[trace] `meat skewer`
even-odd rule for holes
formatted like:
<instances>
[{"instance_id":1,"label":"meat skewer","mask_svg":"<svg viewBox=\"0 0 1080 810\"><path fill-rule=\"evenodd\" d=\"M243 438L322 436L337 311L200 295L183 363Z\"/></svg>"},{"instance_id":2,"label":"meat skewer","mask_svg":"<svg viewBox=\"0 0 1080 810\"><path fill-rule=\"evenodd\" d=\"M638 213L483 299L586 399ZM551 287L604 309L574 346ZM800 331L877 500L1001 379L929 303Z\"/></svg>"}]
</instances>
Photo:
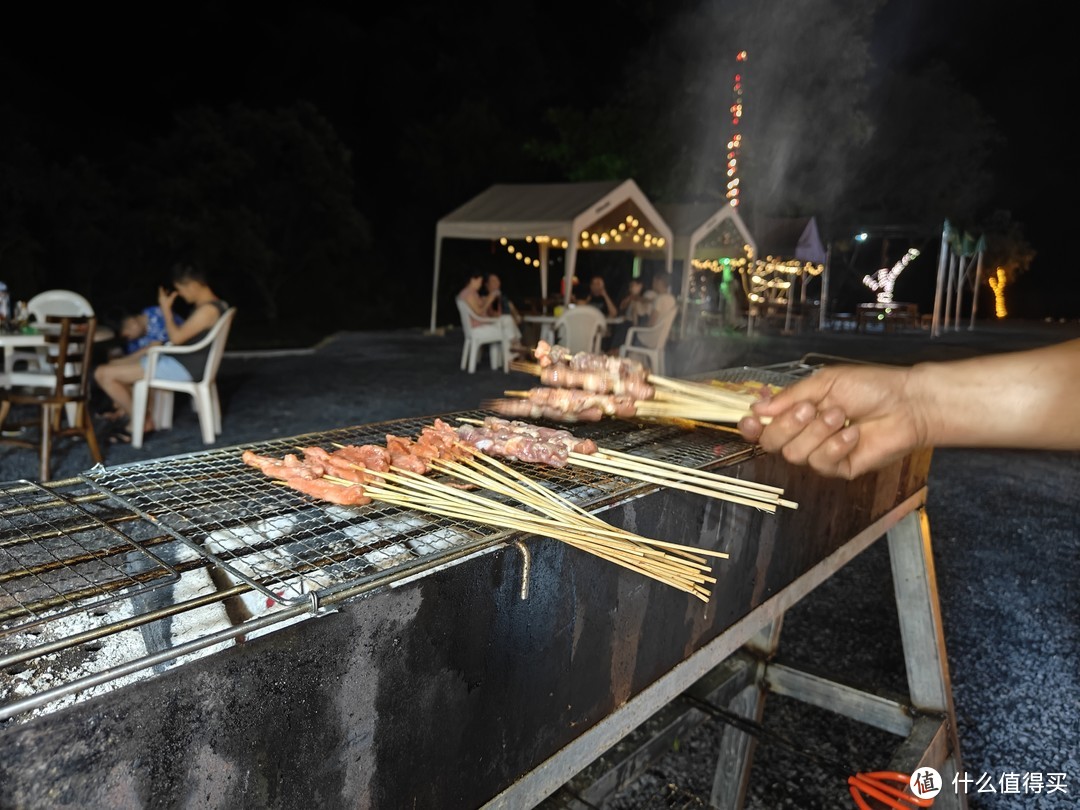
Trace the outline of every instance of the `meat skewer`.
<instances>
[{"instance_id":1,"label":"meat skewer","mask_svg":"<svg viewBox=\"0 0 1080 810\"><path fill-rule=\"evenodd\" d=\"M633 479L751 506L773 514L779 507L798 508L798 503L782 498L783 489L715 473L597 447L594 442L581 440L581 449L569 452L565 464L601 471ZM534 460L528 456L509 452L496 442L491 443L481 440L487 434L483 428L498 430L502 435L515 432L522 436L543 429L518 421L512 421L490 416L482 420L460 419L464 424L457 429L461 441L472 446L488 455L500 456L527 462ZM470 425L483 426L479 431ZM564 466L561 462L552 466Z\"/></svg>"},{"instance_id":2,"label":"meat skewer","mask_svg":"<svg viewBox=\"0 0 1080 810\"><path fill-rule=\"evenodd\" d=\"M676 380L652 374L640 363L631 360L581 352L573 354L563 347L540 341L533 353L539 362L533 364L514 361L512 369L537 375L545 387L575 388L596 393L626 394L638 402L656 400L674 404L667 406L647 407L639 416L676 418L695 414L705 421L737 422L766 389L777 391L779 387L747 381L739 384L710 383Z\"/></svg>"},{"instance_id":3,"label":"meat skewer","mask_svg":"<svg viewBox=\"0 0 1080 810\"><path fill-rule=\"evenodd\" d=\"M610 525L515 473L510 481L468 470L462 465L481 453L460 440L456 429L437 419L434 425L423 428L416 440L387 434L387 446L341 446L332 451L317 447L306 447L279 460L246 449L241 460L285 485L321 500L343 505L365 505L375 500L453 518L466 519L488 525L546 535L708 601L710 583L716 583L703 559L691 548L645 538ZM590 442L578 440L566 431L530 427L515 431L490 429L489 433L503 438L502 450L541 461L540 455L528 451L528 446L558 448L565 454L594 447ZM519 499L540 514L533 513L426 478L423 473L433 469ZM701 551L712 556L727 557L723 552Z\"/></svg>"},{"instance_id":4,"label":"meat skewer","mask_svg":"<svg viewBox=\"0 0 1080 810\"><path fill-rule=\"evenodd\" d=\"M562 414L556 421L598 421L605 415L632 419L636 414L636 401L630 395L603 394L568 388L537 387L523 392L509 391L508 395L527 402L527 406L513 404L515 400L494 400L486 405L502 415L514 416L534 414Z\"/></svg>"}]
</instances>

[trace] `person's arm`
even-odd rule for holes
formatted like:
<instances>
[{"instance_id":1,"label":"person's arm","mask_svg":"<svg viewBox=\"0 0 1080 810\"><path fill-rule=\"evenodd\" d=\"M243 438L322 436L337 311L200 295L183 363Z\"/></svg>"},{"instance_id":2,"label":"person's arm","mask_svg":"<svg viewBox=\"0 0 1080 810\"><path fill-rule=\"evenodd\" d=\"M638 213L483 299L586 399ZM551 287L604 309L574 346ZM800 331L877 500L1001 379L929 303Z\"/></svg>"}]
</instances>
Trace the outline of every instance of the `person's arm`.
<instances>
[{"instance_id":1,"label":"person's arm","mask_svg":"<svg viewBox=\"0 0 1080 810\"><path fill-rule=\"evenodd\" d=\"M172 314L172 305L178 294L174 291L168 291L161 287L159 294L159 301L165 320L165 324L170 342L174 345L182 345L199 333L209 329L216 321L219 315L217 307L211 304L204 304L195 309L187 319L178 325Z\"/></svg>"},{"instance_id":2,"label":"person's arm","mask_svg":"<svg viewBox=\"0 0 1080 810\"><path fill-rule=\"evenodd\" d=\"M502 313L499 303L501 299L501 290L496 290L491 292L483 299L485 304L484 311L487 317L499 317Z\"/></svg>"},{"instance_id":3,"label":"person's arm","mask_svg":"<svg viewBox=\"0 0 1080 810\"><path fill-rule=\"evenodd\" d=\"M489 302L488 298L482 297L477 293L469 291L461 294L461 298L465 301L474 315L478 318L488 318L487 311Z\"/></svg>"},{"instance_id":4,"label":"person's arm","mask_svg":"<svg viewBox=\"0 0 1080 810\"><path fill-rule=\"evenodd\" d=\"M667 298L663 296L658 296L653 302L649 312L647 323L649 327L655 327L659 322L663 316L676 306L673 297L669 305Z\"/></svg>"},{"instance_id":5,"label":"person's arm","mask_svg":"<svg viewBox=\"0 0 1080 810\"><path fill-rule=\"evenodd\" d=\"M618 310L606 289L603 292L603 297L606 304L607 317L612 318L616 317L618 314Z\"/></svg>"},{"instance_id":6,"label":"person's arm","mask_svg":"<svg viewBox=\"0 0 1080 810\"><path fill-rule=\"evenodd\" d=\"M919 447L978 447L1080 450L1080 339L1044 348L947 362L923 363L907 368L868 366L841 366L826 368L752 407L753 415L743 419L738 427L746 438L759 442L767 452L781 452L790 463L807 464L822 474L850 479L884 466ZM763 426L761 416L772 420Z\"/></svg>"}]
</instances>

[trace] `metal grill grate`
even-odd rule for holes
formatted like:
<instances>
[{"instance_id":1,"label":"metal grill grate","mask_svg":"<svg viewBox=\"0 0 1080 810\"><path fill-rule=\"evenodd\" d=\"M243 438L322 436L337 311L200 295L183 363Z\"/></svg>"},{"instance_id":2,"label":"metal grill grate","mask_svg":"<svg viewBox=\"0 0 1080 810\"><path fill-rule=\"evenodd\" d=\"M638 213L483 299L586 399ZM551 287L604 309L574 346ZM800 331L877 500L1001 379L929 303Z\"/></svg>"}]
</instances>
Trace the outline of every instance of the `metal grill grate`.
<instances>
[{"instance_id":1,"label":"metal grill grate","mask_svg":"<svg viewBox=\"0 0 1080 810\"><path fill-rule=\"evenodd\" d=\"M100 490L158 526L236 578L286 605L314 600L380 575L409 568L421 559L483 546L507 531L434 516L377 503L361 507L326 505L273 481L241 461L241 449L236 447L89 472L87 479ZM607 421L574 427L575 435L592 438L602 447L642 453L650 457L694 467L712 466L753 452L747 444L710 431L687 432L679 427ZM569 466L564 468L518 464L525 473L582 506L611 502L644 485L630 479ZM414 438L433 418L396 421L304 435L250 446L256 453L280 457L312 444L332 450L336 444L384 444L388 433ZM453 425L455 417L482 419L488 412L472 411L441 417Z\"/></svg>"},{"instance_id":2,"label":"metal grill grate","mask_svg":"<svg viewBox=\"0 0 1080 810\"><path fill-rule=\"evenodd\" d=\"M91 609L177 581L179 573L134 540L60 493L30 481L22 480L0 485L0 613L0 636L81 610Z\"/></svg>"}]
</instances>

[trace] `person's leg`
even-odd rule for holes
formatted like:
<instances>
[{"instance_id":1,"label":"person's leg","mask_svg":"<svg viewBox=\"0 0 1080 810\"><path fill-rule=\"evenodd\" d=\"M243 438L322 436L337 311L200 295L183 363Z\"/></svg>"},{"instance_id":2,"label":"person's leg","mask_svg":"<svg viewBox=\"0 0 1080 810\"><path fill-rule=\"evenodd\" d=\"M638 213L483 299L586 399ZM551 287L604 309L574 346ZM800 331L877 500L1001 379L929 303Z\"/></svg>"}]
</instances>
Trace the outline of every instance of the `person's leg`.
<instances>
[{"instance_id":1,"label":"person's leg","mask_svg":"<svg viewBox=\"0 0 1080 810\"><path fill-rule=\"evenodd\" d=\"M131 390L134 383L142 378L144 374L143 368L137 363L108 363L95 368L94 377L97 383L110 398L120 412L130 417L132 406L132 395Z\"/></svg>"},{"instance_id":2,"label":"person's leg","mask_svg":"<svg viewBox=\"0 0 1080 810\"><path fill-rule=\"evenodd\" d=\"M512 352L520 355L528 350L521 342L522 334L512 315L504 314L499 317L499 323L502 335L510 340L511 348Z\"/></svg>"}]
</instances>

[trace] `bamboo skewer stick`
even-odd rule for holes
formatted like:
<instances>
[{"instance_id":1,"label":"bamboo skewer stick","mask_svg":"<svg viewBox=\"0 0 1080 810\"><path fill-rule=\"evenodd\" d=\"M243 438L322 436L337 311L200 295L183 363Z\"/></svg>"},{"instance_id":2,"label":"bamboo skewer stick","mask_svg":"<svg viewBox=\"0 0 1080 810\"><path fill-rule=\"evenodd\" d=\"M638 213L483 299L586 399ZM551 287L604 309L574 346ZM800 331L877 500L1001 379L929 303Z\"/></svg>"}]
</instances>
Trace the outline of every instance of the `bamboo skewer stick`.
<instances>
[{"instance_id":1,"label":"bamboo skewer stick","mask_svg":"<svg viewBox=\"0 0 1080 810\"><path fill-rule=\"evenodd\" d=\"M679 380L650 374L647 381L655 387L659 387L672 391L679 392L697 399L702 399L727 403L737 407L747 407L759 398L754 394L742 393L711 385L707 383Z\"/></svg>"},{"instance_id":2,"label":"bamboo skewer stick","mask_svg":"<svg viewBox=\"0 0 1080 810\"><path fill-rule=\"evenodd\" d=\"M542 500L521 491L519 487L510 486L507 493L540 510L547 509L552 502L563 516L592 533L599 532L606 535L621 537L640 545L670 547L678 550L703 570L708 570L705 558L699 555L703 554L727 559L729 554L709 550L693 549L675 544L670 544L637 535L615 528L577 506L548 491L544 493L549 497ZM469 479L488 487L489 478L482 476L470 476ZM485 458L484 461L499 463L493 459ZM521 476L522 481L530 480Z\"/></svg>"},{"instance_id":3,"label":"bamboo skewer stick","mask_svg":"<svg viewBox=\"0 0 1080 810\"><path fill-rule=\"evenodd\" d=\"M704 478L722 483L728 483L738 486L779 495L783 493L782 488L745 480L708 471L687 467L670 462L649 458L607 448L600 448L597 454L613 458L625 460L631 464L635 463L672 470L684 475L689 475Z\"/></svg>"},{"instance_id":4,"label":"bamboo skewer stick","mask_svg":"<svg viewBox=\"0 0 1080 810\"><path fill-rule=\"evenodd\" d=\"M589 512L534 482L494 459L482 455L480 451L472 450L483 461L507 471L509 475L527 485L528 489L536 491L547 502L553 503L559 508L567 511L571 518L594 530L610 531L612 527ZM683 550L688 547L676 546L686 557L702 565L703 571L708 569L703 565L706 561L700 554L710 555L726 559L729 555L723 552L695 549L695 553ZM511 482L509 494L533 504L534 498ZM635 542L657 545L663 542L632 535ZM544 509L546 505L544 501L535 503L536 508ZM471 480L483 481L483 477Z\"/></svg>"},{"instance_id":5,"label":"bamboo skewer stick","mask_svg":"<svg viewBox=\"0 0 1080 810\"><path fill-rule=\"evenodd\" d=\"M558 525L539 516L532 516L510 507L496 510L504 514L508 510L517 513L497 522L500 528L510 528L535 533L542 533L603 557L662 581L671 582L657 573L658 560L647 560L647 550L626 549L625 544L600 542L585 532ZM460 504L448 503L441 499L427 500L417 498L416 493L375 486L365 488L371 496L389 503L436 513L445 516L482 522L474 511L464 508ZM684 570L677 572L679 580L716 582L716 579ZM621 556L628 553L641 559L637 561ZM692 590L684 586L682 590Z\"/></svg>"},{"instance_id":6,"label":"bamboo skewer stick","mask_svg":"<svg viewBox=\"0 0 1080 810\"><path fill-rule=\"evenodd\" d=\"M643 537L613 526L512 468L463 443L458 444L465 455L458 460L436 459L429 462L431 467L465 482L515 499L534 512L456 487L392 465L389 471L372 471L359 464L348 464L354 469L365 472L371 479L363 483L330 474L322 478L338 487L362 487L364 494L378 501L446 517L547 536L690 594L706 602L710 599L709 585L718 582L711 574L706 555L726 558L728 554L697 549Z\"/></svg>"},{"instance_id":7,"label":"bamboo skewer stick","mask_svg":"<svg viewBox=\"0 0 1080 810\"><path fill-rule=\"evenodd\" d=\"M638 563L632 558L624 556L626 552L615 553L607 550L603 547L580 539L557 528L548 526L543 533L596 556L694 595L707 602L709 598L708 590L701 588L696 588L682 576L674 577L662 576L648 565ZM436 504L417 503L414 495L403 496L391 491L384 491L379 488L366 490L373 496L387 503L453 518L477 520L475 513ZM512 528L536 534L536 527L525 522L515 526L510 522L504 528Z\"/></svg>"},{"instance_id":8,"label":"bamboo skewer stick","mask_svg":"<svg viewBox=\"0 0 1080 810\"><path fill-rule=\"evenodd\" d=\"M690 484L707 488L713 491L701 493L717 498L729 493L755 499L751 506L758 506L760 502L797 509L798 503L779 497L784 493L781 488L650 458L600 447L595 454L569 453L568 463L601 470L597 465L608 464L604 471L616 473L628 478L639 479L642 474L666 479L662 481L647 479L649 483L658 483L675 487L681 484ZM483 425L483 420L468 418L458 418L463 422Z\"/></svg>"},{"instance_id":9,"label":"bamboo skewer stick","mask_svg":"<svg viewBox=\"0 0 1080 810\"><path fill-rule=\"evenodd\" d=\"M468 501L491 513L509 517L518 520L524 520L531 524L526 530L536 532L539 525L545 532L552 522L542 516L534 516L520 510L485 497L462 491L406 470L396 472L381 472L374 475L402 483L407 483L429 495L434 494L442 496L443 501L449 499L452 504L458 505L461 500ZM642 537L611 526L601 521L601 525L609 532L629 540L636 544L683 550L691 554L700 553L725 558L729 556L725 553L693 548ZM597 542L608 542L594 538L596 527L581 528L586 540ZM385 490L365 484L365 491L375 498L375 492ZM466 516L475 521L483 516L470 511ZM578 531L578 527L561 524L566 528ZM648 554L650 549L644 549L643 553Z\"/></svg>"},{"instance_id":10,"label":"bamboo skewer stick","mask_svg":"<svg viewBox=\"0 0 1080 810\"><path fill-rule=\"evenodd\" d=\"M772 502L743 496L734 493L704 488L670 478L661 477L639 472L634 478L648 483L652 483L710 497L717 497L721 499L755 508L773 514L776 510L776 504ZM622 474L622 468L618 465L605 464L578 459L576 463L580 466L591 469L618 474Z\"/></svg>"}]
</instances>

